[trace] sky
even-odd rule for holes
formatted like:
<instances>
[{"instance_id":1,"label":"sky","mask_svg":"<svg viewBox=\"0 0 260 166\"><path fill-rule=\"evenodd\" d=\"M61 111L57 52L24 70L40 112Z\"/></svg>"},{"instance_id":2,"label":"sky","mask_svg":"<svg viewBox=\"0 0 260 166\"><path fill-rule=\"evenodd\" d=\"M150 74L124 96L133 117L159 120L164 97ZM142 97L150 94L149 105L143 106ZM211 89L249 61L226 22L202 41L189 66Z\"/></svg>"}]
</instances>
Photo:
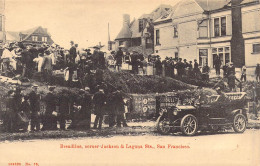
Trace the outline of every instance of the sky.
<instances>
[{"instance_id":1,"label":"sky","mask_svg":"<svg viewBox=\"0 0 260 166\"><path fill-rule=\"evenodd\" d=\"M48 31L51 35L54 42L68 49L71 40L79 44L79 47L84 48L90 47L96 45L100 42L103 44L107 44L108 38L108 22L110 26L110 39L114 40L122 27L123 21L123 14L130 14L130 19L132 20L139 17L143 14L149 13L156 9L161 4L165 4L172 5L176 4L179 0L5 0L6 31L20 31L29 29L34 27L41 26L48 29Z\"/></svg>"}]
</instances>

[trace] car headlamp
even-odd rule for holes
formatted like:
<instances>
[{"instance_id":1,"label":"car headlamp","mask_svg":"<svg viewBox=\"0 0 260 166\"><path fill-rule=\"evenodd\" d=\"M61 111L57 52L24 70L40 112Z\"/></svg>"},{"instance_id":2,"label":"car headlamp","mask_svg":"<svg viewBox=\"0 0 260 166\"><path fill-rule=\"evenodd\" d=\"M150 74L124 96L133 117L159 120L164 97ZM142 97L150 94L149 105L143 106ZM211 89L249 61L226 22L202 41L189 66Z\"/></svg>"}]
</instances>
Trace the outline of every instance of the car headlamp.
<instances>
[{"instance_id":1,"label":"car headlamp","mask_svg":"<svg viewBox=\"0 0 260 166\"><path fill-rule=\"evenodd\" d=\"M178 110L176 108L173 112L173 115L177 116L176 115L178 114Z\"/></svg>"},{"instance_id":2,"label":"car headlamp","mask_svg":"<svg viewBox=\"0 0 260 166\"><path fill-rule=\"evenodd\" d=\"M164 112L167 112L167 109L161 109L160 114L161 115L163 115Z\"/></svg>"}]
</instances>

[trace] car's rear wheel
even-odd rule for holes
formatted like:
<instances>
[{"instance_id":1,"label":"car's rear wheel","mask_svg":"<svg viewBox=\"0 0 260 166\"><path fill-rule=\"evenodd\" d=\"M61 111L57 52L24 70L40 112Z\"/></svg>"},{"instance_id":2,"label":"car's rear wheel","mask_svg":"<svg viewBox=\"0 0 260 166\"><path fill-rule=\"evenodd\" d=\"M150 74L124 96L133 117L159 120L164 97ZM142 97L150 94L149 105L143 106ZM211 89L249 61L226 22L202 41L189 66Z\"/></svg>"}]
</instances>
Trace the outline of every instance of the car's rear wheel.
<instances>
[{"instance_id":1,"label":"car's rear wheel","mask_svg":"<svg viewBox=\"0 0 260 166\"><path fill-rule=\"evenodd\" d=\"M170 123L169 120L165 119L167 118L163 118L161 119L160 119L157 125L157 128L158 132L164 135L169 134L169 133L171 129L170 125L168 124Z\"/></svg>"},{"instance_id":2,"label":"car's rear wheel","mask_svg":"<svg viewBox=\"0 0 260 166\"><path fill-rule=\"evenodd\" d=\"M198 123L197 118L193 115L191 114L187 114L189 115L186 115L182 118L181 123L181 130L183 134L187 136L191 136L195 135L198 129Z\"/></svg>"},{"instance_id":3,"label":"car's rear wheel","mask_svg":"<svg viewBox=\"0 0 260 166\"><path fill-rule=\"evenodd\" d=\"M246 129L246 123L247 125L246 117L242 114L238 113L240 114L236 114L234 117L233 122L233 128L235 132L239 133L243 133Z\"/></svg>"}]
</instances>

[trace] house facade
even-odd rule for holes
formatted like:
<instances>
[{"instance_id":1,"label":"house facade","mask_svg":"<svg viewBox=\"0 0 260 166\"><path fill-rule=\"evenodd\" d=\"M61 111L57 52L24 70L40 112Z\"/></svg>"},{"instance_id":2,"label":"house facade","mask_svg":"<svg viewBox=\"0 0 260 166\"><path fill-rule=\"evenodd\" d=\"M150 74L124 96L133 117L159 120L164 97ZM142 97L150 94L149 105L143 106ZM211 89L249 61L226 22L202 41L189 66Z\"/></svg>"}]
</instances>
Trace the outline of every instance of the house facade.
<instances>
[{"instance_id":1,"label":"house facade","mask_svg":"<svg viewBox=\"0 0 260 166\"><path fill-rule=\"evenodd\" d=\"M46 28L43 28L40 26L25 31L17 32L6 31L5 34L6 43L7 42L21 42L25 45L29 45L28 44L39 46L45 43L50 45L54 43L52 39L50 34L48 32Z\"/></svg>"},{"instance_id":2,"label":"house facade","mask_svg":"<svg viewBox=\"0 0 260 166\"><path fill-rule=\"evenodd\" d=\"M19 33L20 39L20 41L24 43L26 45L30 44L34 44L38 46L43 45L41 44L46 43L50 45L54 43L51 37L51 36L48 32L46 28L43 28L40 26L27 30L28 31L23 31Z\"/></svg>"},{"instance_id":3,"label":"house facade","mask_svg":"<svg viewBox=\"0 0 260 166\"><path fill-rule=\"evenodd\" d=\"M129 51L136 51L145 55L149 55L149 54L153 53L154 44L154 36L153 31L154 33L153 24L154 20L155 20L166 14L172 10L172 7L169 5L161 5L149 14L144 14L140 17L138 19L134 19L131 23L130 20L130 15L127 14L123 15L123 23L121 31L120 31L115 40L115 49L117 50L119 46L126 48Z\"/></svg>"},{"instance_id":4,"label":"house facade","mask_svg":"<svg viewBox=\"0 0 260 166\"><path fill-rule=\"evenodd\" d=\"M207 64L212 68L214 65L214 59L217 55L220 57L223 64L233 61L236 67L241 67L242 65L251 66L255 66L257 62L260 62L259 48L260 28L259 21L257 21L260 17L259 9L260 10L259 0L243 0L245 1L235 0L230 1L222 0L217 1L197 0L184 0L174 6L172 11L168 17L155 20L154 29L154 47L155 53L159 54L162 58L169 57L177 57L193 61L194 59L198 60L200 65L203 66Z\"/></svg>"}]
</instances>

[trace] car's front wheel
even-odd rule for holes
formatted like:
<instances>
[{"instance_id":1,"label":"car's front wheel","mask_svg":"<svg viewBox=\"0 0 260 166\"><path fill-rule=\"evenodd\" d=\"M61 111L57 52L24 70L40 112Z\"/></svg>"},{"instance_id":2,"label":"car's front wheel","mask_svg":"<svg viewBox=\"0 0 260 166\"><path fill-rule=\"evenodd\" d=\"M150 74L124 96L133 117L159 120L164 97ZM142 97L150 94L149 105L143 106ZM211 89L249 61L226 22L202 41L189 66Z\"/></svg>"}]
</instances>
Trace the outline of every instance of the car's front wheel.
<instances>
[{"instance_id":1,"label":"car's front wheel","mask_svg":"<svg viewBox=\"0 0 260 166\"><path fill-rule=\"evenodd\" d=\"M239 113L240 114L236 114L234 117L233 122L233 128L235 132L239 133L243 133L246 129L246 122L247 124L246 117L244 115Z\"/></svg>"},{"instance_id":2,"label":"car's front wheel","mask_svg":"<svg viewBox=\"0 0 260 166\"><path fill-rule=\"evenodd\" d=\"M158 132L164 135L169 134L171 129L170 125L168 124L170 123L169 120L165 119L167 118L162 118L162 117L158 120L157 127Z\"/></svg>"},{"instance_id":3,"label":"car's front wheel","mask_svg":"<svg viewBox=\"0 0 260 166\"><path fill-rule=\"evenodd\" d=\"M181 130L183 134L187 136L191 136L195 135L198 129L198 123L197 119L194 115L190 114L188 114L184 116L181 121Z\"/></svg>"}]
</instances>

